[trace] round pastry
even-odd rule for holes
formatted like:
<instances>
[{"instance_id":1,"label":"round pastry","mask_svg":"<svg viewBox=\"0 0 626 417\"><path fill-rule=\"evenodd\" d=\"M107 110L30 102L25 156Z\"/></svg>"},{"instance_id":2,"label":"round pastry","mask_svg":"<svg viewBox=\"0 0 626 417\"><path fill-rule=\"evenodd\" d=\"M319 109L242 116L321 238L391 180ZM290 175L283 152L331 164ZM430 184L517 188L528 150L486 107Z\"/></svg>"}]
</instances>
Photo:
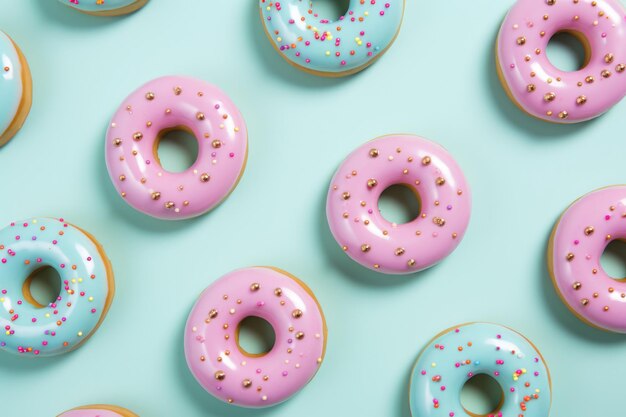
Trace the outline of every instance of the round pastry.
<instances>
[{"instance_id":1,"label":"round pastry","mask_svg":"<svg viewBox=\"0 0 626 417\"><path fill-rule=\"evenodd\" d=\"M292 65L304 71L323 76L338 77L352 74L364 69L384 54L397 37L403 18L405 0L367 0L350 0L348 11L336 21L319 16L314 10L314 2L307 0L288 0L280 1L260 0L260 8L261 18L267 35L275 49Z\"/></svg>"},{"instance_id":2,"label":"round pastry","mask_svg":"<svg viewBox=\"0 0 626 417\"><path fill-rule=\"evenodd\" d=\"M89 406L78 407L60 414L58 417L138 417L137 415L128 410L121 407L110 405L87 405Z\"/></svg>"},{"instance_id":3,"label":"round pastry","mask_svg":"<svg viewBox=\"0 0 626 417\"><path fill-rule=\"evenodd\" d=\"M528 114L547 121L559 123L575 123L595 118L608 110L626 95L626 11L618 0L518 0L506 17L499 33L497 43L497 69L504 88L511 99ZM551 38L560 31L575 35L586 48L585 66L580 70L568 72L557 69L546 57L546 48Z\"/></svg>"},{"instance_id":4,"label":"round pastry","mask_svg":"<svg viewBox=\"0 0 626 417\"><path fill-rule=\"evenodd\" d=\"M551 404L551 381L548 369L541 355L533 344L522 335L501 325L486 323L469 323L445 331L438 335L427 345L419 356L412 372L409 391L411 415L415 417L447 417L476 416L464 408L461 402L461 391L465 383L477 375L483 374L492 377L500 386L502 393L499 406L487 416L494 417L520 416L527 417L548 417Z\"/></svg>"},{"instance_id":5,"label":"round pastry","mask_svg":"<svg viewBox=\"0 0 626 417\"><path fill-rule=\"evenodd\" d=\"M234 271L216 281L202 293L191 311L185 328L184 341L186 360L192 373L203 388L220 400L244 407L266 407L285 401L301 389L314 377L324 358L327 336L326 324L321 308L311 290L302 282L286 272L271 267L256 267ZM266 354L249 354L240 347L238 340L240 322L250 316L265 319L273 328L277 339L272 349Z\"/></svg>"},{"instance_id":6,"label":"round pastry","mask_svg":"<svg viewBox=\"0 0 626 417\"><path fill-rule=\"evenodd\" d=\"M362 265L374 270L390 274L407 274L425 269L439 262L455 249L463 237L470 219L471 203L470 190L461 169L447 151L439 145L417 136L409 135L391 135L378 138L363 145L350 154L338 169L331 183L327 199L327 216L331 232L345 253ZM413 191L420 201L421 213L415 220L404 224L389 223L378 210L378 201L383 191L393 185L405 185Z\"/></svg>"},{"instance_id":7,"label":"round pastry","mask_svg":"<svg viewBox=\"0 0 626 417\"><path fill-rule=\"evenodd\" d=\"M224 200L236 186L244 171L247 157L247 131L245 123L238 109L226 95L214 86L200 80L186 77L167 76L150 81L131 94L122 104L114 116L107 131L105 149L107 167L114 185L126 202L139 211L157 218L172 220L191 218L207 212ZM167 172L161 165L157 154L158 144L162 137L172 130L183 130L193 134L198 142L198 157L194 164L184 172L178 173Z\"/></svg>"},{"instance_id":8,"label":"round pastry","mask_svg":"<svg viewBox=\"0 0 626 417\"><path fill-rule=\"evenodd\" d=\"M23 125L27 117L31 107L32 101L32 83L30 71L26 60L19 48L8 35L0 30L0 55L2 62L0 70L0 146L6 144L20 129Z\"/></svg>"},{"instance_id":9,"label":"round pastry","mask_svg":"<svg viewBox=\"0 0 626 417\"><path fill-rule=\"evenodd\" d=\"M88 233L60 219L41 218L12 223L0 231L0 316L0 327L4 330L0 335L0 349L17 354L40 356L50 356L65 353L78 347L92 335L103 321L114 296L114 280L111 265L101 245ZM47 305L42 305L34 299L30 291L30 284L35 273L43 267L52 267L57 271L62 282L61 291L55 301Z\"/></svg>"},{"instance_id":10,"label":"round pastry","mask_svg":"<svg viewBox=\"0 0 626 417\"><path fill-rule=\"evenodd\" d=\"M148 0L58 0L61 2L77 10L87 14L102 16L117 16L131 13L136 11L147 4Z\"/></svg>"},{"instance_id":11,"label":"round pastry","mask_svg":"<svg viewBox=\"0 0 626 417\"><path fill-rule=\"evenodd\" d=\"M605 272L599 261L605 249L612 240L626 240L626 186L613 186L594 191L580 198L567 208L555 225L550 238L548 248L548 268L554 285L561 299L577 317L589 324L605 330L622 333L626 333L626 280L612 278Z\"/></svg>"}]
</instances>

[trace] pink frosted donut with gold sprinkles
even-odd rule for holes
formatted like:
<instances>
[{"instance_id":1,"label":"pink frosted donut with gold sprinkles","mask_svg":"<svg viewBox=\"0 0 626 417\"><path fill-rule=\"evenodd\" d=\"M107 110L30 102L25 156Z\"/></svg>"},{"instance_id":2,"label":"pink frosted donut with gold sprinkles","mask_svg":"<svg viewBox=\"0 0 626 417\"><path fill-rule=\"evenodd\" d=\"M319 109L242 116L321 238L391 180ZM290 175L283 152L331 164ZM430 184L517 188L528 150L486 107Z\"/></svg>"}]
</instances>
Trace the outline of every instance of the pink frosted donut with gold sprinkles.
<instances>
[{"instance_id":1,"label":"pink frosted donut with gold sprinkles","mask_svg":"<svg viewBox=\"0 0 626 417\"><path fill-rule=\"evenodd\" d=\"M610 241L626 239L626 185L608 187L594 191L580 198L567 208L555 226L549 241L548 256L548 268L555 287L561 299L576 316L586 323L605 330L626 334L626 280L611 278L602 267L600 259Z\"/></svg>"},{"instance_id":2,"label":"pink frosted donut with gold sprinkles","mask_svg":"<svg viewBox=\"0 0 626 417\"><path fill-rule=\"evenodd\" d=\"M231 404L252 408L267 407L285 401L305 386L316 374L324 358L327 336L326 324L322 310L311 290L300 280L284 271L269 267L253 267L232 272L217 280L202 293L192 309L185 328L184 341L186 360L192 373L203 388L217 398ZM244 319L252 316L262 318L273 327L276 337L275 345L265 354L249 354L239 344L239 326Z\"/></svg>"},{"instance_id":3,"label":"pink frosted donut with gold sprinkles","mask_svg":"<svg viewBox=\"0 0 626 417\"><path fill-rule=\"evenodd\" d=\"M417 136L409 135L389 135L366 143L349 155L339 168L332 180L328 194L326 211L331 232L346 254L365 267L389 274L407 274L425 269L437 263L450 254L462 240L470 219L471 205L470 191L461 168L447 151L439 145ZM421 213L415 220L404 224L391 223L383 217L378 208L378 201L383 191L392 185L404 185L413 191L420 201Z\"/></svg>"},{"instance_id":4,"label":"pink frosted donut with gold sprinkles","mask_svg":"<svg viewBox=\"0 0 626 417\"><path fill-rule=\"evenodd\" d=\"M122 198L135 209L156 218L171 220L191 218L207 212L224 200L236 186L245 168L247 157L247 128L242 116L235 104L218 88L204 81L187 77L166 76L149 82L138 89L125 99L110 123L106 136L105 151L107 167L112 181ZM173 130L182 130L193 134L198 142L198 157L194 164L184 172L178 173L167 172L161 165L157 153L159 142L164 135Z\"/></svg>"},{"instance_id":5,"label":"pink frosted donut with gold sprinkles","mask_svg":"<svg viewBox=\"0 0 626 417\"><path fill-rule=\"evenodd\" d=\"M518 0L506 17L499 33L497 43L497 67L500 78L508 95L518 106L531 115L550 122L563 123L574 123L589 120L606 112L626 95L626 11L618 0ZM547 58L546 49L551 38L559 32L567 32L578 38L586 49L585 65L580 70L569 72L557 69Z\"/></svg>"}]
</instances>

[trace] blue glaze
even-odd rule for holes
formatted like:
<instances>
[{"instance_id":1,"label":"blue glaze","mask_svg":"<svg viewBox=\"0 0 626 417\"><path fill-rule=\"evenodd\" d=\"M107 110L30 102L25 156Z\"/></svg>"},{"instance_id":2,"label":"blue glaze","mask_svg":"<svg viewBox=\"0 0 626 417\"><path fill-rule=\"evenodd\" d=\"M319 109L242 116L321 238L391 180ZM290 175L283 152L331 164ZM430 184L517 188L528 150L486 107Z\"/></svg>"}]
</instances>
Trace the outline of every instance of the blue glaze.
<instances>
[{"instance_id":1,"label":"blue glaze","mask_svg":"<svg viewBox=\"0 0 626 417\"><path fill-rule=\"evenodd\" d=\"M431 341L418 358L412 373L410 391L410 407L413 417L452 417L472 416L461 406L460 393L464 385L473 375L484 374L493 377L501 386L504 399L500 409L489 415L500 417L548 417L551 401L551 390L549 373L543 359L531 343L517 332L499 325L486 323L472 323L448 330ZM525 404L526 411L523 410L521 403Z\"/></svg>"},{"instance_id":2,"label":"blue glaze","mask_svg":"<svg viewBox=\"0 0 626 417\"><path fill-rule=\"evenodd\" d=\"M104 260L96 244L83 232L61 220L42 218L12 223L0 231L0 345L0 349L13 353L40 356L50 356L64 353L75 348L94 331L106 313L108 293L112 291L113 276L108 277L106 265L108 261ZM40 308L25 299L23 288L24 282L35 271L45 266L53 267L62 279L61 292L56 302Z\"/></svg>"},{"instance_id":3,"label":"blue glaze","mask_svg":"<svg viewBox=\"0 0 626 417\"><path fill-rule=\"evenodd\" d=\"M90 13L107 12L131 6L139 2L141 0L58 0L63 3L78 10Z\"/></svg>"},{"instance_id":4,"label":"blue glaze","mask_svg":"<svg viewBox=\"0 0 626 417\"><path fill-rule=\"evenodd\" d=\"M354 73L364 68L383 53L393 42L402 22L405 0L368 0L361 4L360 0L351 0L347 13L336 21L331 21L316 14L311 0L287 0L281 1L259 0L263 24L272 43L289 62L304 69L328 75L338 75Z\"/></svg>"},{"instance_id":5,"label":"blue glaze","mask_svg":"<svg viewBox=\"0 0 626 417\"><path fill-rule=\"evenodd\" d=\"M0 55L1 59L0 72L0 136L2 136L9 127L16 116L22 100L23 88L22 71L22 67L17 50L9 36L0 30Z\"/></svg>"}]
</instances>

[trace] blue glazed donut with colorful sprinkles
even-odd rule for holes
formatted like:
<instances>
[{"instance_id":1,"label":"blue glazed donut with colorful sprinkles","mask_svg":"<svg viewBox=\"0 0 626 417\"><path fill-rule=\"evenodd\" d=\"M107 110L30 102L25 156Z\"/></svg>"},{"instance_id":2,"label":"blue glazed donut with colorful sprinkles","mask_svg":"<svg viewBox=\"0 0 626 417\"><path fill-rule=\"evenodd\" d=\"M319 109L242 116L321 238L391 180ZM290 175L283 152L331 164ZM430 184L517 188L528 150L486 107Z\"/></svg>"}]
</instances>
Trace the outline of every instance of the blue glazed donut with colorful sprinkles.
<instances>
[{"instance_id":1,"label":"blue glazed donut with colorful sprinkles","mask_svg":"<svg viewBox=\"0 0 626 417\"><path fill-rule=\"evenodd\" d=\"M88 233L60 219L40 218L11 223L0 231L0 325L3 330L0 334L0 349L13 353L31 356L50 356L65 353L78 347L92 335L104 319L114 295L114 280L111 265L101 245ZM61 290L55 301L42 306L32 295L30 285L36 272L45 267L56 269L61 280Z\"/></svg>"},{"instance_id":2,"label":"blue glazed donut with colorful sprinkles","mask_svg":"<svg viewBox=\"0 0 626 417\"><path fill-rule=\"evenodd\" d=\"M465 383L477 375L489 375L499 384L502 391L500 401L496 409L482 417L548 417L551 404L551 381L548 369L542 357L534 345L522 335L504 326L488 323L469 323L446 330L435 337L425 348L420 355L412 372L409 392L411 413L413 417L447 417L478 416L465 409L461 403L461 391Z\"/></svg>"},{"instance_id":3,"label":"blue glazed donut with colorful sprinkles","mask_svg":"<svg viewBox=\"0 0 626 417\"><path fill-rule=\"evenodd\" d=\"M131 13L141 8L147 4L148 0L58 0L61 2L75 9L84 13L100 16L117 16Z\"/></svg>"},{"instance_id":4,"label":"blue glazed donut with colorful sprinkles","mask_svg":"<svg viewBox=\"0 0 626 417\"><path fill-rule=\"evenodd\" d=\"M291 64L300 69L317 75L335 77L350 75L363 70L381 56L391 46L398 34L404 14L405 0L350 0L348 11L336 20L325 18L315 12L312 0L287 0L281 1L259 0L261 17L266 33L276 50Z\"/></svg>"}]
</instances>

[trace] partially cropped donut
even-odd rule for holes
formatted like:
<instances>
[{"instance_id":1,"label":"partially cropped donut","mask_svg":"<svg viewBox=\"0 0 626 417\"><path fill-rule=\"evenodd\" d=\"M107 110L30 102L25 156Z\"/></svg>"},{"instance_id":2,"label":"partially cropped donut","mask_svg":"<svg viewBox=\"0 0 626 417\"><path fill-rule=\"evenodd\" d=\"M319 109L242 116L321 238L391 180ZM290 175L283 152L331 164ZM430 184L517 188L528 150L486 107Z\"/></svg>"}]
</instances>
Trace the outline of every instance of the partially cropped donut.
<instances>
[{"instance_id":1,"label":"partially cropped donut","mask_svg":"<svg viewBox=\"0 0 626 417\"><path fill-rule=\"evenodd\" d=\"M78 407L60 414L58 417L138 417L136 414L122 407L111 405L90 405L86 406Z\"/></svg>"},{"instance_id":2,"label":"partially cropped donut","mask_svg":"<svg viewBox=\"0 0 626 417\"><path fill-rule=\"evenodd\" d=\"M107 132L105 148L106 162L111 179L122 198L135 209L156 218L178 220L198 216L212 209L226 198L237 185L245 168L247 157L247 129L241 113L229 97L216 87L204 81L188 77L166 76L151 81L140 87L124 100L112 119ZM166 171L160 164L157 152L159 142L164 135L173 130L182 130L193 134L198 143L198 157L192 166L184 172L176 173Z\"/></svg>"},{"instance_id":3,"label":"partially cropped donut","mask_svg":"<svg viewBox=\"0 0 626 417\"><path fill-rule=\"evenodd\" d=\"M0 319L0 349L15 354L31 356L50 356L65 353L77 348L93 334L104 319L114 296L114 280L111 265L102 247L91 235L61 219L40 218L11 223L0 231ZM54 268L61 278L61 291L54 301L46 305L42 305L34 299L30 291L30 285L33 275L39 270L46 267Z\"/></svg>"},{"instance_id":4,"label":"partially cropped donut","mask_svg":"<svg viewBox=\"0 0 626 417\"><path fill-rule=\"evenodd\" d=\"M551 404L551 380L547 366L540 353L530 341L515 331L500 325L487 323L468 323L446 330L438 335L426 345L416 362L411 377L409 393L410 401L410 410L413 417L478 417L465 409L461 402L461 391L466 382L478 375L487 375L493 378L500 386L502 394L498 407L487 415L491 417L548 417Z\"/></svg>"},{"instance_id":5,"label":"partially cropped donut","mask_svg":"<svg viewBox=\"0 0 626 417\"><path fill-rule=\"evenodd\" d=\"M389 135L368 142L358 148L347 157L333 177L327 197L326 212L331 232L344 252L354 260L367 268L390 274L408 274L428 268L448 256L458 245L462 239L469 223L471 208L471 199L469 187L460 167L449 153L439 145L417 136L409 135ZM404 224L391 223L383 217L378 208L378 201L383 191L393 185L405 185L416 194L421 204L421 213L416 219Z\"/></svg>"},{"instance_id":6,"label":"partially cropped donut","mask_svg":"<svg viewBox=\"0 0 626 417\"><path fill-rule=\"evenodd\" d=\"M403 17L405 0L350 0L348 11L335 21L319 15L315 10L315 2L308 0L259 0L262 22L269 40L282 57L295 67L317 75L337 77L353 74L366 68L384 54L394 41L400 29Z\"/></svg>"},{"instance_id":7,"label":"partially cropped donut","mask_svg":"<svg viewBox=\"0 0 626 417\"><path fill-rule=\"evenodd\" d=\"M1 61L0 65L0 146L5 144L20 130L26 119L30 110L32 101L32 83L30 71L26 59L15 42L6 34L0 30L0 57Z\"/></svg>"},{"instance_id":8,"label":"partially cropped donut","mask_svg":"<svg viewBox=\"0 0 626 417\"><path fill-rule=\"evenodd\" d=\"M626 185L608 187L591 192L572 203L559 218L550 237L548 248L548 268L554 285L561 299L578 318L591 325L605 330L622 333L626 333L626 282L622 279L612 279L603 268L600 261L602 255L608 244L613 241L626 239Z\"/></svg>"},{"instance_id":9,"label":"partially cropped donut","mask_svg":"<svg viewBox=\"0 0 626 417\"><path fill-rule=\"evenodd\" d=\"M134 12L146 5L149 0L58 0L66 5L84 13L100 16L115 16L127 14Z\"/></svg>"},{"instance_id":10,"label":"partially cropped donut","mask_svg":"<svg viewBox=\"0 0 626 417\"><path fill-rule=\"evenodd\" d=\"M266 407L283 402L300 390L315 376L324 358L327 335L325 320L321 308L311 290L301 281L284 271L268 267L256 267L234 271L217 280L202 293L192 309L185 328L184 341L186 360L192 373L203 388L217 398L231 404L252 408ZM239 325L246 318L252 316L264 319L274 328L276 342L267 354L248 354L238 344Z\"/></svg>"},{"instance_id":11,"label":"partially cropped donut","mask_svg":"<svg viewBox=\"0 0 626 417\"><path fill-rule=\"evenodd\" d=\"M606 112L626 95L626 12L619 0L518 0L506 17L498 35L497 46L497 69L506 92L513 101L527 113L543 120L559 123L574 123L589 120ZM546 49L551 38L559 32L568 32L575 36L584 44L586 51L586 63L582 69L570 72L559 70L547 58Z\"/></svg>"}]
</instances>

